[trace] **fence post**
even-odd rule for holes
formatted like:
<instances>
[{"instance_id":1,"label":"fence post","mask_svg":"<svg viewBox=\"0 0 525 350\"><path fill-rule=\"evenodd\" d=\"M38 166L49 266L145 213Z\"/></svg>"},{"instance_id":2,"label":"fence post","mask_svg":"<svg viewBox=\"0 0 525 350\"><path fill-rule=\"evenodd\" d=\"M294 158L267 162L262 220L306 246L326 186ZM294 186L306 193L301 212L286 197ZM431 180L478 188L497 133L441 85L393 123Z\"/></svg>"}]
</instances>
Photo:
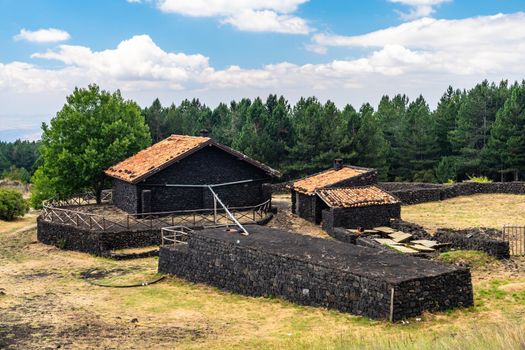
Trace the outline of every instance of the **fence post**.
<instances>
[{"instance_id":1,"label":"fence post","mask_svg":"<svg viewBox=\"0 0 525 350\"><path fill-rule=\"evenodd\" d=\"M217 202L215 197L213 195L214 203L214 211L213 215L214 219L214 224L217 224Z\"/></svg>"}]
</instances>

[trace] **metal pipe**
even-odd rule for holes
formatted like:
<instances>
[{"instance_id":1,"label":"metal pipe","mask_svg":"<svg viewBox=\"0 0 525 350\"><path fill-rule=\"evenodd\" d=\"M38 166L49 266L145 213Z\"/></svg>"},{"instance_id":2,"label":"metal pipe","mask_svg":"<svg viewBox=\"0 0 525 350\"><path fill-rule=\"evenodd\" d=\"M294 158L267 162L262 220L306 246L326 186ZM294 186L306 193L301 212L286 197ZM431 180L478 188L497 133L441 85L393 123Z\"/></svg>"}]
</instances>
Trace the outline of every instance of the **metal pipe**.
<instances>
[{"instance_id":1,"label":"metal pipe","mask_svg":"<svg viewBox=\"0 0 525 350\"><path fill-rule=\"evenodd\" d=\"M169 183L163 184L147 184L144 186L163 187L180 187L201 188L216 187L225 186L239 184L247 183L251 182L260 181L264 179L255 180L257 179L249 179L247 180L243 180L231 182L222 183L214 184L208 184L204 185L200 184L167 184Z\"/></svg>"},{"instance_id":2,"label":"metal pipe","mask_svg":"<svg viewBox=\"0 0 525 350\"><path fill-rule=\"evenodd\" d=\"M225 211L230 217L237 226L244 232L240 233L247 236L250 234L235 217L228 209L220 199L211 186L208 186L208 187L212 194L219 204L223 207Z\"/></svg>"}]
</instances>

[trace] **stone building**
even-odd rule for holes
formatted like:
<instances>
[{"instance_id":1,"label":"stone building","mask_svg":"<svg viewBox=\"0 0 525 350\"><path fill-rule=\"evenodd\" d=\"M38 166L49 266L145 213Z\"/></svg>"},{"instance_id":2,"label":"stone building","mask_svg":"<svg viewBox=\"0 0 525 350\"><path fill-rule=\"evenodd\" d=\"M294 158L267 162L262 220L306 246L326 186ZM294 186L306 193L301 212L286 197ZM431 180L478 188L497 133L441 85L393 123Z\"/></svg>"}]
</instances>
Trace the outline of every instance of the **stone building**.
<instances>
[{"instance_id":1,"label":"stone building","mask_svg":"<svg viewBox=\"0 0 525 350\"><path fill-rule=\"evenodd\" d=\"M369 186L321 189L316 192L318 198L322 200L328 208L322 211L322 224L324 229L330 233L332 232L334 227L355 228L359 227L366 228L371 228L381 226L389 226L391 218L400 218L400 201L393 196L375 186Z\"/></svg>"},{"instance_id":2,"label":"stone building","mask_svg":"<svg viewBox=\"0 0 525 350\"><path fill-rule=\"evenodd\" d=\"M213 208L213 195L207 186L212 185L213 189L225 204L230 207L253 206L262 203L271 198L271 190L269 184L273 178L279 176L279 172L237 151L218 143L204 133L199 137L180 135L173 135L161 141L125 160L109 168L104 172L113 179L113 202L119 208L130 213L165 212L169 211Z\"/></svg>"},{"instance_id":3,"label":"stone building","mask_svg":"<svg viewBox=\"0 0 525 350\"><path fill-rule=\"evenodd\" d=\"M292 205L292 212L309 221L319 224L322 220L322 210L330 208L319 196L317 191L323 189L357 186L365 186L377 183L377 171L374 169L343 165L342 159L336 159L332 168L297 181L290 185Z\"/></svg>"}]
</instances>

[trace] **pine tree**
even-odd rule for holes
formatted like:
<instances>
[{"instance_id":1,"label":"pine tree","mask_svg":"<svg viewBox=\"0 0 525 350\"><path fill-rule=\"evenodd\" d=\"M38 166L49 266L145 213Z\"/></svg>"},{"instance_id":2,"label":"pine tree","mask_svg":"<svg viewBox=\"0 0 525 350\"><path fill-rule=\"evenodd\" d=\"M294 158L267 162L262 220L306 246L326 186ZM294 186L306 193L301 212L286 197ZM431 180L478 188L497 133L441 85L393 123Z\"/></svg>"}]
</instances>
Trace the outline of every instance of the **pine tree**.
<instances>
[{"instance_id":1,"label":"pine tree","mask_svg":"<svg viewBox=\"0 0 525 350\"><path fill-rule=\"evenodd\" d=\"M484 157L485 162L496 167L502 174L507 173L514 173L514 180L518 180L520 174L525 171L525 80L520 84L515 84L511 87L509 96L504 105L498 112L492 128L491 135Z\"/></svg>"},{"instance_id":2,"label":"pine tree","mask_svg":"<svg viewBox=\"0 0 525 350\"><path fill-rule=\"evenodd\" d=\"M378 106L377 117L380 123L385 138L388 144L387 148L388 172L388 179L393 180L399 180L403 178L402 168L402 162L404 162L402 151L402 146L405 141L403 137L403 124L406 116L406 112L409 102L407 96L403 95L397 95L391 99L387 96L383 96Z\"/></svg>"},{"instance_id":3,"label":"pine tree","mask_svg":"<svg viewBox=\"0 0 525 350\"><path fill-rule=\"evenodd\" d=\"M419 96L417 99L409 104L403 123L403 128L402 135L404 139L404 143L401 147L401 163L400 168L402 176L404 180L414 180L415 177L429 179L433 168L437 160L437 139L435 133L434 120L432 119L428 105L423 97Z\"/></svg>"},{"instance_id":4,"label":"pine tree","mask_svg":"<svg viewBox=\"0 0 525 350\"><path fill-rule=\"evenodd\" d=\"M458 112L456 129L449 134L452 144L454 154L459 154L458 175L460 178L464 178L468 175L483 175L488 170L482 167L481 158L482 152L488 142L492 125L495 120L497 112L503 105L508 93L507 81L502 81L498 86L485 80L466 93Z\"/></svg>"},{"instance_id":5,"label":"pine tree","mask_svg":"<svg viewBox=\"0 0 525 350\"><path fill-rule=\"evenodd\" d=\"M166 134L165 111L160 102L158 98L153 101L151 106L144 109L142 113L148 126L149 127L153 142L155 143L163 139L167 136Z\"/></svg>"},{"instance_id":6,"label":"pine tree","mask_svg":"<svg viewBox=\"0 0 525 350\"><path fill-rule=\"evenodd\" d=\"M359 126L355 138L356 165L371 167L378 169L380 179L384 180L387 178L388 168L386 157L388 150L388 144L384 137L381 125L372 107L368 104L364 104L359 111Z\"/></svg>"},{"instance_id":7,"label":"pine tree","mask_svg":"<svg viewBox=\"0 0 525 350\"><path fill-rule=\"evenodd\" d=\"M450 139L450 133L456 128L456 122L464 93L459 90L454 90L450 85L447 90L440 100L435 111L433 113L433 117L435 121L435 132L437 139L437 143L439 150L439 156L442 157L453 155L453 148Z\"/></svg>"}]
</instances>

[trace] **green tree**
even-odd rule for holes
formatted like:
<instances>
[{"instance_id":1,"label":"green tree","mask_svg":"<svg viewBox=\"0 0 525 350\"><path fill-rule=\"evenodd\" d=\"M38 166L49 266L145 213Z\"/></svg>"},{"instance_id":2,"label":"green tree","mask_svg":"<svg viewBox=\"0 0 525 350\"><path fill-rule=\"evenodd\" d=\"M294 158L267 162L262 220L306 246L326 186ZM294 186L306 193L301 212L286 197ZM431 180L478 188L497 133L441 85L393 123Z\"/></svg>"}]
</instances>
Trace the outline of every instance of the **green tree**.
<instances>
[{"instance_id":1,"label":"green tree","mask_svg":"<svg viewBox=\"0 0 525 350\"><path fill-rule=\"evenodd\" d=\"M372 167L378 169L381 179L386 179L388 167L386 157L388 150L388 144L384 137L380 122L373 108L370 104L364 104L357 113L350 104L345 107L342 113L346 123L346 132L343 150L346 159L356 165L367 167Z\"/></svg>"},{"instance_id":2,"label":"green tree","mask_svg":"<svg viewBox=\"0 0 525 350\"><path fill-rule=\"evenodd\" d=\"M457 163L457 159L452 156L445 156L447 157L442 157L436 167L435 172L435 176L436 180L440 183L445 183L449 180L456 180Z\"/></svg>"},{"instance_id":3,"label":"green tree","mask_svg":"<svg viewBox=\"0 0 525 350\"><path fill-rule=\"evenodd\" d=\"M455 130L458 113L464 93L459 90L454 90L450 85L447 90L440 100L435 111L433 113L433 118L435 121L435 132L437 139L437 143L439 150L439 157L449 156L453 154L453 147L450 138L450 134Z\"/></svg>"},{"instance_id":4,"label":"green tree","mask_svg":"<svg viewBox=\"0 0 525 350\"><path fill-rule=\"evenodd\" d=\"M41 150L42 158L42 163L39 174L35 180L42 181L48 181L46 185L40 184L36 187L51 189L55 193L63 196L87 189L93 190L99 203L102 190L108 186L108 178L104 175L103 171L112 165L126 158L149 145L151 140L148 128L138 106L135 102L124 100L119 91L112 93L102 90L96 85L90 85L86 88L75 88L74 92L67 98L67 102L51 121L50 126L43 124L43 134Z\"/></svg>"},{"instance_id":5,"label":"green tree","mask_svg":"<svg viewBox=\"0 0 525 350\"><path fill-rule=\"evenodd\" d=\"M428 105L423 97L419 96L417 99L409 104L403 123L403 135L404 142L401 147L401 155L400 174L404 180L413 180L416 173L422 178L421 171L432 170L437 160L437 155L438 151L437 146L434 123ZM428 174L424 174L424 178L428 178Z\"/></svg>"},{"instance_id":6,"label":"green tree","mask_svg":"<svg viewBox=\"0 0 525 350\"><path fill-rule=\"evenodd\" d=\"M152 139L154 143L158 142L163 139L170 135L170 131L167 126L166 109L163 108L158 98L153 101L151 106L144 109L143 112L146 124L147 124L150 130Z\"/></svg>"},{"instance_id":7,"label":"green tree","mask_svg":"<svg viewBox=\"0 0 525 350\"><path fill-rule=\"evenodd\" d=\"M482 152L488 142L493 122L495 121L497 112L504 104L508 94L508 85L506 81L502 81L499 85L491 84L485 80L466 93L458 110L457 121L457 128L449 133L454 153L460 156L460 161L458 165L459 178L464 178L468 175L482 175L487 169L482 168Z\"/></svg>"},{"instance_id":8,"label":"green tree","mask_svg":"<svg viewBox=\"0 0 525 350\"><path fill-rule=\"evenodd\" d=\"M286 166L285 171L288 177L294 177L320 170L327 168L332 162L334 158L340 158L344 156L342 151L345 129L345 127L341 113L330 100L324 106L315 98L312 97L307 99L301 98L295 106L293 110L291 118L294 142L289 149L290 155L290 161Z\"/></svg>"},{"instance_id":9,"label":"green tree","mask_svg":"<svg viewBox=\"0 0 525 350\"><path fill-rule=\"evenodd\" d=\"M525 172L525 80L520 84L516 83L511 87L509 96L504 105L498 112L491 131L491 135L486 150L483 155L485 163L494 167L502 173L514 173L514 180L519 180L519 174Z\"/></svg>"},{"instance_id":10,"label":"green tree","mask_svg":"<svg viewBox=\"0 0 525 350\"><path fill-rule=\"evenodd\" d=\"M388 143L386 156L388 167L388 179L393 180L402 178L404 174L402 172L404 160L405 161L402 148L406 140L404 139L403 132L404 123L409 102L408 97L404 95L396 95L391 99L387 96L383 96L379 104L376 114L381 126L385 139Z\"/></svg>"}]
</instances>

